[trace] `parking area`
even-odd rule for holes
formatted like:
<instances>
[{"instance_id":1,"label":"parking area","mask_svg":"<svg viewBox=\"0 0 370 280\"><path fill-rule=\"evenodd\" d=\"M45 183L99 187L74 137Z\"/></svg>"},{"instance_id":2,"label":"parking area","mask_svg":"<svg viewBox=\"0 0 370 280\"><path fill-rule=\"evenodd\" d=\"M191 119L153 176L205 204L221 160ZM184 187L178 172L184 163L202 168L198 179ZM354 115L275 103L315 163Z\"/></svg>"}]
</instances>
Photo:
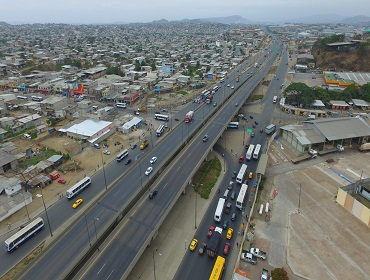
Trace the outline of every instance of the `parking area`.
<instances>
[{"instance_id":1,"label":"parking area","mask_svg":"<svg viewBox=\"0 0 370 280\"><path fill-rule=\"evenodd\" d=\"M245 263L240 263L240 268L248 272L249 279L259 279L262 269L266 268L270 271L277 267L284 267L292 279L366 279L370 273L370 249L369 228L341 206L334 201L338 188L349 184L348 180L356 181L370 176L370 171L366 168L370 159L370 154L363 154L349 148L343 153L331 154L294 165L289 160L288 148L282 143L274 141L269 152L276 158L270 160L270 165L267 169L265 188L257 204L252 222L255 226L255 235L253 247L258 247L268 253L267 261L260 260L255 267ZM260 203L266 205L266 201L270 203L270 211L269 215L258 213ZM331 158L335 161L329 164L324 160Z\"/></svg>"}]
</instances>

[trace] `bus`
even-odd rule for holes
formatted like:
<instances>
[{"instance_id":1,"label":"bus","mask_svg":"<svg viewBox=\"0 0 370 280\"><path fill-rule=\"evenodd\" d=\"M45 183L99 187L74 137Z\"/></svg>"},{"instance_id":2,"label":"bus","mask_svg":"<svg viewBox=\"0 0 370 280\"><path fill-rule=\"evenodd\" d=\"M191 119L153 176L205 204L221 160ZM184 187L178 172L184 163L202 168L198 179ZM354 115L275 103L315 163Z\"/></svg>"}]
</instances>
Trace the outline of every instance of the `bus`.
<instances>
[{"instance_id":1,"label":"bus","mask_svg":"<svg viewBox=\"0 0 370 280\"><path fill-rule=\"evenodd\" d=\"M236 208L237 208L241 210L242 210L243 205L246 194L247 194L248 186L247 184L242 184L241 188L238 195L236 202Z\"/></svg>"},{"instance_id":2,"label":"bus","mask_svg":"<svg viewBox=\"0 0 370 280\"><path fill-rule=\"evenodd\" d=\"M230 122L227 127L228 128L239 128L239 122Z\"/></svg>"},{"instance_id":3,"label":"bus","mask_svg":"<svg viewBox=\"0 0 370 280\"><path fill-rule=\"evenodd\" d=\"M21 244L34 235L43 228L44 224L43 219L39 217L33 221L29 223L29 224L22 228L17 232L6 240L5 241L5 248L7 252L11 252L20 246Z\"/></svg>"},{"instance_id":4,"label":"bus","mask_svg":"<svg viewBox=\"0 0 370 280\"><path fill-rule=\"evenodd\" d=\"M268 135L276 131L276 126L275 124L271 124L267 126L266 125L265 131L267 135Z\"/></svg>"},{"instance_id":5,"label":"bus","mask_svg":"<svg viewBox=\"0 0 370 280\"><path fill-rule=\"evenodd\" d=\"M116 106L117 108L126 109L127 107L125 103L116 103Z\"/></svg>"},{"instance_id":6,"label":"bus","mask_svg":"<svg viewBox=\"0 0 370 280\"><path fill-rule=\"evenodd\" d=\"M216 222L220 222L222 217L223 209L224 211L225 198L220 198L215 212L214 219Z\"/></svg>"},{"instance_id":7,"label":"bus","mask_svg":"<svg viewBox=\"0 0 370 280\"><path fill-rule=\"evenodd\" d=\"M246 154L246 158L247 160L251 160L253 154L254 148L255 146L252 144L251 143Z\"/></svg>"},{"instance_id":8,"label":"bus","mask_svg":"<svg viewBox=\"0 0 370 280\"><path fill-rule=\"evenodd\" d=\"M22 100L28 101L28 97L24 96L17 96L17 99Z\"/></svg>"},{"instance_id":9,"label":"bus","mask_svg":"<svg viewBox=\"0 0 370 280\"><path fill-rule=\"evenodd\" d=\"M90 177L86 177L84 178L72 187L67 190L66 193L66 197L69 199L73 198L73 197L81 192L91 184L91 179Z\"/></svg>"},{"instance_id":10,"label":"bus","mask_svg":"<svg viewBox=\"0 0 370 280\"><path fill-rule=\"evenodd\" d=\"M273 100L274 105L277 101L277 96L274 96L273 99Z\"/></svg>"},{"instance_id":11,"label":"bus","mask_svg":"<svg viewBox=\"0 0 370 280\"><path fill-rule=\"evenodd\" d=\"M246 164L242 164L242 165L238 174L236 180L237 183L242 184L242 183L247 172L247 166Z\"/></svg>"},{"instance_id":12,"label":"bus","mask_svg":"<svg viewBox=\"0 0 370 280\"><path fill-rule=\"evenodd\" d=\"M165 126L163 125L164 124L160 125L156 131L156 136L159 137L161 136L164 131Z\"/></svg>"},{"instance_id":13,"label":"bus","mask_svg":"<svg viewBox=\"0 0 370 280\"><path fill-rule=\"evenodd\" d=\"M219 88L217 85L212 88L212 92L215 93Z\"/></svg>"},{"instance_id":14,"label":"bus","mask_svg":"<svg viewBox=\"0 0 370 280\"><path fill-rule=\"evenodd\" d=\"M253 154L253 159L257 160L258 159L261 147L261 145L259 144L257 144Z\"/></svg>"},{"instance_id":15,"label":"bus","mask_svg":"<svg viewBox=\"0 0 370 280\"><path fill-rule=\"evenodd\" d=\"M224 269L226 261L224 257L218 256L217 258L214 266L210 276L209 279L210 280L219 280L223 277L222 276Z\"/></svg>"},{"instance_id":16,"label":"bus","mask_svg":"<svg viewBox=\"0 0 370 280\"><path fill-rule=\"evenodd\" d=\"M43 101L43 98L38 96L33 96L30 98L34 101L40 102Z\"/></svg>"},{"instance_id":17,"label":"bus","mask_svg":"<svg viewBox=\"0 0 370 280\"><path fill-rule=\"evenodd\" d=\"M124 158L128 156L128 150L126 149L124 150L120 153L118 154L116 158L117 162L119 162L123 160Z\"/></svg>"},{"instance_id":18,"label":"bus","mask_svg":"<svg viewBox=\"0 0 370 280\"><path fill-rule=\"evenodd\" d=\"M155 114L154 117L156 120L160 120L168 122L169 120L169 116L167 115L159 114Z\"/></svg>"}]
</instances>

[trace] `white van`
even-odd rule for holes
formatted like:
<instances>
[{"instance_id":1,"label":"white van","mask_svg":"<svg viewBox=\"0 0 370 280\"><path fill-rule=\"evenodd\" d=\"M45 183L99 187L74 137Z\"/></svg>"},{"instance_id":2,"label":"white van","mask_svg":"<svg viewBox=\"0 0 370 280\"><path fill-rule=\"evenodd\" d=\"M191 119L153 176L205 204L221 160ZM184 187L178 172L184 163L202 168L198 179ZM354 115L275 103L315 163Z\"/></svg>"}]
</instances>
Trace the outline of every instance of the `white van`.
<instances>
[{"instance_id":1,"label":"white van","mask_svg":"<svg viewBox=\"0 0 370 280\"><path fill-rule=\"evenodd\" d=\"M229 190L230 189L226 189L224 193L223 198L226 200L228 198Z\"/></svg>"},{"instance_id":2,"label":"white van","mask_svg":"<svg viewBox=\"0 0 370 280\"><path fill-rule=\"evenodd\" d=\"M31 139L31 135L25 133L24 135L23 133L23 137L27 139Z\"/></svg>"}]
</instances>

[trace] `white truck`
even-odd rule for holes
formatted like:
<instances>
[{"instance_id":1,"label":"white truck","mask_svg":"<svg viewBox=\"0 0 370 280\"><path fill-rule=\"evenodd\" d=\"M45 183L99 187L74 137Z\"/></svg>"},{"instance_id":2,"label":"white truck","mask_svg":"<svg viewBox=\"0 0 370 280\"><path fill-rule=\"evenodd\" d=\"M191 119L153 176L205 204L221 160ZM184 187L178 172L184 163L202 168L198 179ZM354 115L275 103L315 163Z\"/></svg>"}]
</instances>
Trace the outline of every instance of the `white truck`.
<instances>
[{"instance_id":1,"label":"white truck","mask_svg":"<svg viewBox=\"0 0 370 280\"><path fill-rule=\"evenodd\" d=\"M255 265L257 264L257 258L250 253L246 252L243 252L241 255L241 260L248 262Z\"/></svg>"},{"instance_id":2,"label":"white truck","mask_svg":"<svg viewBox=\"0 0 370 280\"><path fill-rule=\"evenodd\" d=\"M261 280L268 280L269 278L268 270L264 269L263 268L261 275Z\"/></svg>"},{"instance_id":3,"label":"white truck","mask_svg":"<svg viewBox=\"0 0 370 280\"><path fill-rule=\"evenodd\" d=\"M265 260L267 255L266 252L262 251L258 248L251 248L250 251L251 254L256 257L261 259Z\"/></svg>"}]
</instances>

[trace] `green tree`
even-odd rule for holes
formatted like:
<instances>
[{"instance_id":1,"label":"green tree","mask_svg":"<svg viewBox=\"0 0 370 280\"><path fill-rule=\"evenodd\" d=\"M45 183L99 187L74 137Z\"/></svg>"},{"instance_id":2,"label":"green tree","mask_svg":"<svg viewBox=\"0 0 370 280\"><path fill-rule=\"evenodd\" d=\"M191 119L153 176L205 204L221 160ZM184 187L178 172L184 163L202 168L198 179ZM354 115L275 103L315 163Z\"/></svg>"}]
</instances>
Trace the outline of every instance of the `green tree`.
<instances>
[{"instance_id":1,"label":"green tree","mask_svg":"<svg viewBox=\"0 0 370 280\"><path fill-rule=\"evenodd\" d=\"M287 274L287 273L284 268L277 268L271 271L271 275L272 279L277 280L289 280L289 278Z\"/></svg>"},{"instance_id":2,"label":"green tree","mask_svg":"<svg viewBox=\"0 0 370 280\"><path fill-rule=\"evenodd\" d=\"M313 103L315 99L313 90L305 84L303 83L294 83L290 85L289 85L284 92L284 95L286 99L287 103L294 104L295 106L299 106L308 107Z\"/></svg>"}]
</instances>

